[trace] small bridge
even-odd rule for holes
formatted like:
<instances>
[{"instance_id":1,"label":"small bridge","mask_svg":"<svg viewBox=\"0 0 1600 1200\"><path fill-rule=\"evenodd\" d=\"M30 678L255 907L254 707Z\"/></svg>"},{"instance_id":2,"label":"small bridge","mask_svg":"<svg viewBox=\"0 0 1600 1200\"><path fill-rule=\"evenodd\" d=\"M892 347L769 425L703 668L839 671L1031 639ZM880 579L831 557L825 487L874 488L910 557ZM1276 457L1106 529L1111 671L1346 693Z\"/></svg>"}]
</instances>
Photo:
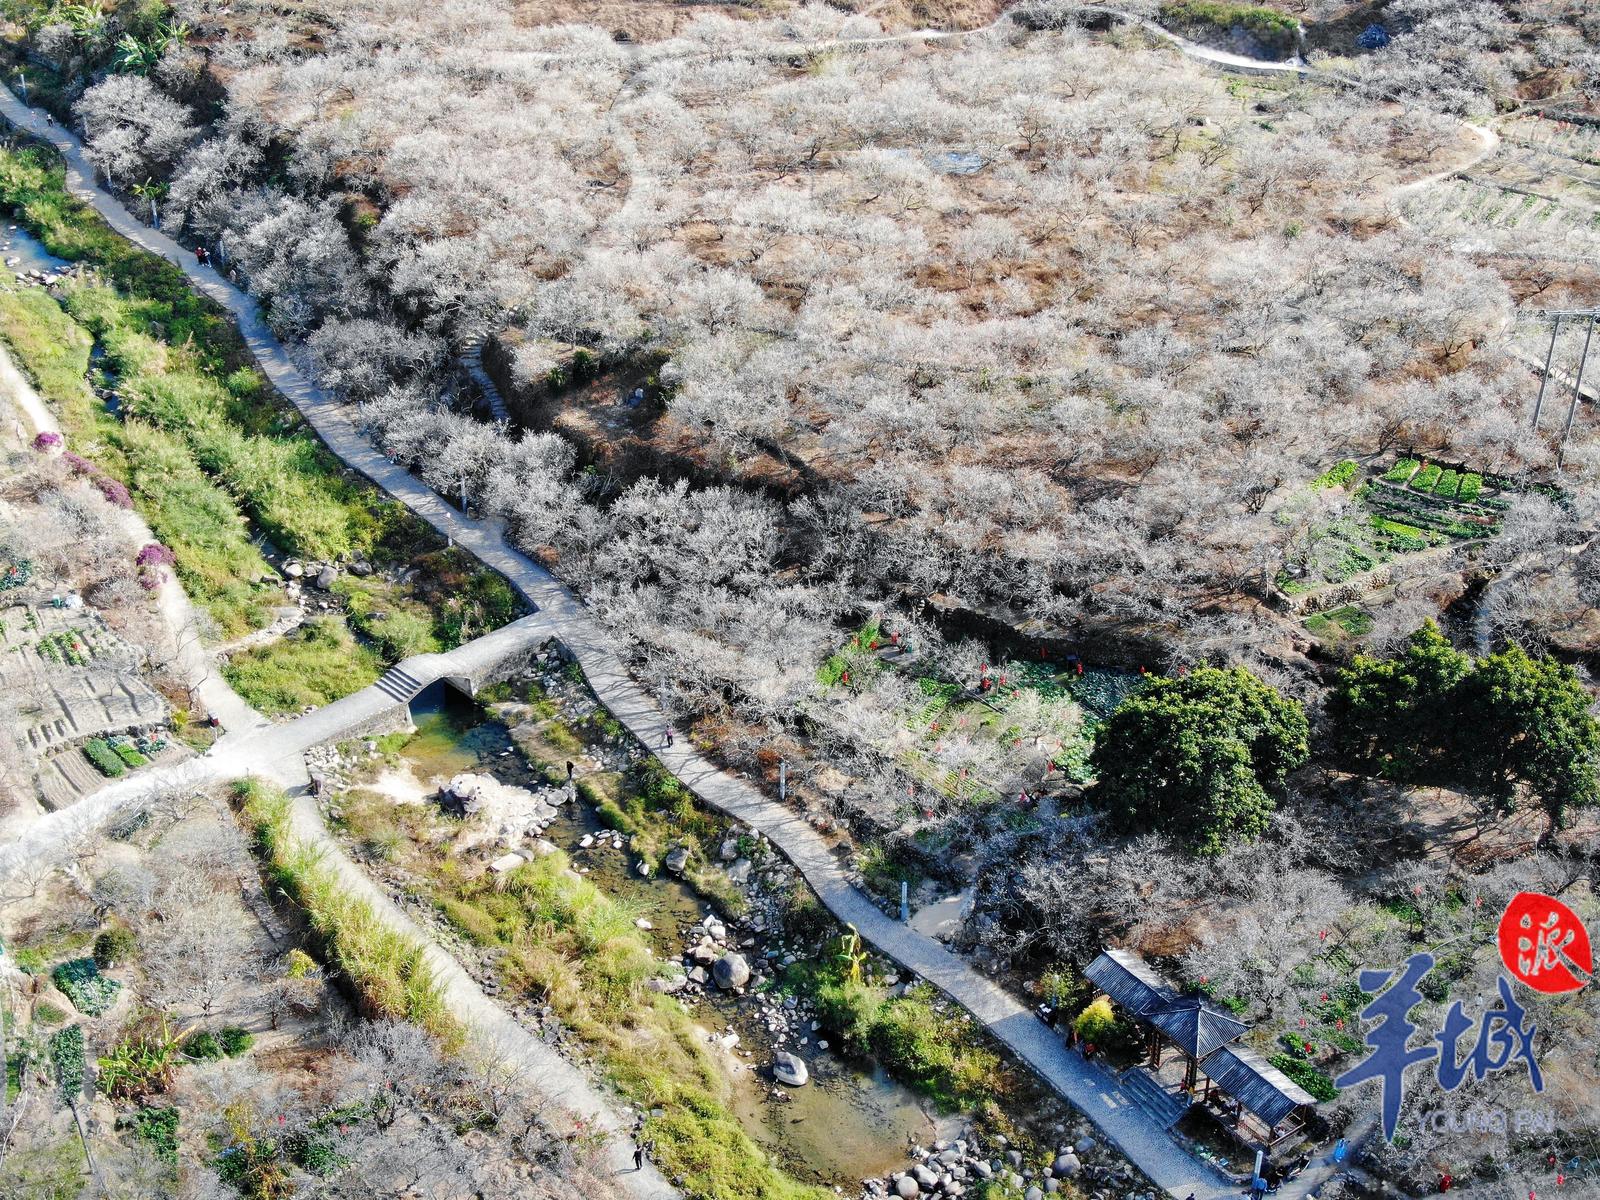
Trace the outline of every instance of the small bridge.
<instances>
[{"instance_id":1,"label":"small bridge","mask_svg":"<svg viewBox=\"0 0 1600 1200\"><path fill-rule=\"evenodd\" d=\"M308 748L329 742L407 729L412 725L410 704L427 686L440 681L469 697L474 697L486 686L517 675L556 633L547 615L537 611L448 652L413 656L391 667L376 682L359 691L287 723L224 736L205 757L228 761L237 767L275 774L288 761L298 762Z\"/></svg>"}]
</instances>

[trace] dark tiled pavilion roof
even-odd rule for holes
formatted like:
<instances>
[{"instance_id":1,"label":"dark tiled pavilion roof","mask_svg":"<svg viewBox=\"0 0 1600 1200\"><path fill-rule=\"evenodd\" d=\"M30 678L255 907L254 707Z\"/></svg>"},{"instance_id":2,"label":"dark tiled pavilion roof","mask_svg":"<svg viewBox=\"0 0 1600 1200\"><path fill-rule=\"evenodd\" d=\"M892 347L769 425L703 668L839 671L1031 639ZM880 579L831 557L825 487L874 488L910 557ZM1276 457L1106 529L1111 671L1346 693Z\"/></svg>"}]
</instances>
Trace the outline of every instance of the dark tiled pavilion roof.
<instances>
[{"instance_id":1,"label":"dark tiled pavilion roof","mask_svg":"<svg viewBox=\"0 0 1600 1200\"><path fill-rule=\"evenodd\" d=\"M1158 1028L1191 1057L1201 1059L1242 1035L1249 1026L1197 996L1179 996L1146 1015L1145 1019Z\"/></svg>"},{"instance_id":2,"label":"dark tiled pavilion roof","mask_svg":"<svg viewBox=\"0 0 1600 1200\"><path fill-rule=\"evenodd\" d=\"M1230 1044L1250 1027L1207 1001L1204 997L1181 994L1137 954L1122 950L1105 950L1084 971L1085 976L1118 1005L1141 1022L1159 1030L1199 1064L1199 1068L1222 1090L1273 1127L1299 1107L1316 1104L1316 1099L1253 1050Z\"/></svg>"},{"instance_id":3,"label":"dark tiled pavilion roof","mask_svg":"<svg viewBox=\"0 0 1600 1200\"><path fill-rule=\"evenodd\" d=\"M1127 951L1113 949L1102 952L1085 970L1085 976L1114 1002L1131 1014L1142 1017L1167 1003L1178 995L1154 969L1139 956Z\"/></svg>"},{"instance_id":4,"label":"dark tiled pavilion roof","mask_svg":"<svg viewBox=\"0 0 1600 1200\"><path fill-rule=\"evenodd\" d=\"M1275 1126L1299 1107L1316 1103L1316 1099L1253 1050L1240 1046L1223 1046L1201 1060L1200 1069L1218 1086L1271 1126Z\"/></svg>"}]
</instances>

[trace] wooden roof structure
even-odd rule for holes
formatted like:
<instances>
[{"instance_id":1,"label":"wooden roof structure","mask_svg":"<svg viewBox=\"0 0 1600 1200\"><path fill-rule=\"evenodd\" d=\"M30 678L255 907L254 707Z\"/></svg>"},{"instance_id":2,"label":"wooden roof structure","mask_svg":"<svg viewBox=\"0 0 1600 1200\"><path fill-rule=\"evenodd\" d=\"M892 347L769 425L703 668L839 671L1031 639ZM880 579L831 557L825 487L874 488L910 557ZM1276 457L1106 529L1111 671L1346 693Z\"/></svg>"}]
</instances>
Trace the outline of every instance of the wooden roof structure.
<instances>
[{"instance_id":1,"label":"wooden roof structure","mask_svg":"<svg viewBox=\"0 0 1600 1200\"><path fill-rule=\"evenodd\" d=\"M1179 994L1141 957L1131 952L1113 949L1104 951L1084 970L1085 976L1117 1005L1133 1015L1141 1017L1160 1008Z\"/></svg>"},{"instance_id":2,"label":"wooden roof structure","mask_svg":"<svg viewBox=\"0 0 1600 1200\"><path fill-rule=\"evenodd\" d=\"M1271 1126L1275 1126L1300 1107L1315 1104L1316 1099L1253 1050L1240 1046L1223 1046L1201 1060L1200 1068L1214 1083Z\"/></svg>"},{"instance_id":3,"label":"wooden roof structure","mask_svg":"<svg viewBox=\"0 0 1600 1200\"><path fill-rule=\"evenodd\" d=\"M1159 1037L1164 1037L1183 1053L1190 1064L1185 1086L1192 1086L1196 1070L1204 1072L1211 1085L1237 1100L1241 1106L1275 1128L1302 1107L1315 1105L1317 1100L1252 1049L1232 1044L1251 1027L1203 997L1179 992L1139 955L1123 950L1105 950L1084 970L1085 977L1134 1019L1151 1029L1153 1061L1159 1066Z\"/></svg>"},{"instance_id":4,"label":"wooden roof structure","mask_svg":"<svg viewBox=\"0 0 1600 1200\"><path fill-rule=\"evenodd\" d=\"M1145 1019L1162 1031L1171 1041L1192 1058L1201 1060L1245 1033L1251 1027L1197 996L1182 995L1145 1015Z\"/></svg>"}]
</instances>

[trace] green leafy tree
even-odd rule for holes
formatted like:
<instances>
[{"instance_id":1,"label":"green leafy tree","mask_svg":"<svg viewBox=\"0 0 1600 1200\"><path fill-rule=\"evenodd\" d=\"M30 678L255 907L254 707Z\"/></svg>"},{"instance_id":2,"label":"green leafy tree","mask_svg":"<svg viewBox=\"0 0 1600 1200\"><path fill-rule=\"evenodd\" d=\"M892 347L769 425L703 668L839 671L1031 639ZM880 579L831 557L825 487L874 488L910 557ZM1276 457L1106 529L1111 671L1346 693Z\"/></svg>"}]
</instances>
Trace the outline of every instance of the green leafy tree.
<instances>
[{"instance_id":1,"label":"green leafy tree","mask_svg":"<svg viewBox=\"0 0 1600 1200\"><path fill-rule=\"evenodd\" d=\"M1217 853L1231 841L1257 837L1264 831L1277 804L1271 792L1309 758L1309 727L1302 708L1242 668L1202 668L1183 678L1156 678L1127 699L1098 731L1091 761L1098 780L1096 794L1123 829L1171 832L1199 853Z\"/></svg>"},{"instance_id":2,"label":"green leafy tree","mask_svg":"<svg viewBox=\"0 0 1600 1200\"><path fill-rule=\"evenodd\" d=\"M1525 785L1546 809L1552 830L1563 824L1569 807L1591 806L1599 800L1600 724L1589 711L1592 699L1571 668L1550 657L1535 659L1515 645L1479 661L1460 686L1458 742L1461 760L1499 799L1513 801L1519 784Z\"/></svg>"},{"instance_id":3,"label":"green leafy tree","mask_svg":"<svg viewBox=\"0 0 1600 1200\"><path fill-rule=\"evenodd\" d=\"M1472 668L1472 658L1454 649L1432 620L1413 633L1401 653L1387 660L1358 655L1350 667L1342 669L1328 707L1343 751L1394 777L1408 778L1437 758L1451 741L1455 724L1454 697L1456 689Z\"/></svg>"},{"instance_id":4,"label":"green leafy tree","mask_svg":"<svg viewBox=\"0 0 1600 1200\"><path fill-rule=\"evenodd\" d=\"M1600 803L1600 725L1589 711L1593 700L1572 669L1550 657L1535 659L1518 646L1478 660L1453 649L1431 621L1413 634L1404 650L1388 660L1360 657L1342 672L1328 708L1340 743L1346 753L1392 777L1408 781L1433 775L1464 781L1511 805L1524 790L1547 809L1552 830L1562 824L1569 808Z\"/></svg>"}]
</instances>

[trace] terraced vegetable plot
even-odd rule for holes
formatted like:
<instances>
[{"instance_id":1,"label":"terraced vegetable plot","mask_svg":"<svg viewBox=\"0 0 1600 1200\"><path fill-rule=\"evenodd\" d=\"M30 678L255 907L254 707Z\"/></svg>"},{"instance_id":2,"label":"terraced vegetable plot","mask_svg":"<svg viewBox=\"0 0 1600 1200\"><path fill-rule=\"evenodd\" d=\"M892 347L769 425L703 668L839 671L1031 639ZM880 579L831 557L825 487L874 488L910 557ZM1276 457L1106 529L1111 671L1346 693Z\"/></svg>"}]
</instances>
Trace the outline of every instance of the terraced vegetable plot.
<instances>
[{"instance_id":1,"label":"terraced vegetable plot","mask_svg":"<svg viewBox=\"0 0 1600 1200\"><path fill-rule=\"evenodd\" d=\"M1289 595L1306 593L1331 584L1340 584L1404 555L1455 542L1493 537L1499 530L1503 512L1509 505L1506 480L1487 479L1478 472L1414 458L1404 458L1366 480L1342 463L1311 482L1312 492L1335 486L1343 488L1352 502L1330 520L1313 525L1291 552L1278 578L1278 586ZM1338 621L1319 623L1321 632L1358 634L1363 632Z\"/></svg>"}]
</instances>

